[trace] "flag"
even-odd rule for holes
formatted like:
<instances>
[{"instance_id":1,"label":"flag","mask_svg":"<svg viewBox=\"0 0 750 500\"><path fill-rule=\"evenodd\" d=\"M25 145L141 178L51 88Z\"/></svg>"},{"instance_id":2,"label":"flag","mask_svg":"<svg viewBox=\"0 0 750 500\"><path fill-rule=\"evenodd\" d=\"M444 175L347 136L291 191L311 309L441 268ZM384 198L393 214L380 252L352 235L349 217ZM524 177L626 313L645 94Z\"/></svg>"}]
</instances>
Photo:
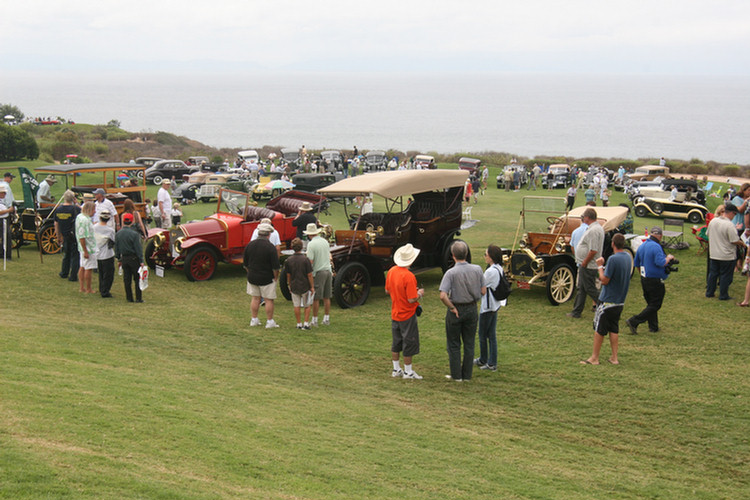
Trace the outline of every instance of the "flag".
<instances>
[{"instance_id":1,"label":"flag","mask_svg":"<svg viewBox=\"0 0 750 500\"><path fill-rule=\"evenodd\" d=\"M35 208L36 193L39 187L39 183L31 172L26 167L18 167L18 170L21 177L24 196L24 209L31 208L31 209Z\"/></svg>"}]
</instances>

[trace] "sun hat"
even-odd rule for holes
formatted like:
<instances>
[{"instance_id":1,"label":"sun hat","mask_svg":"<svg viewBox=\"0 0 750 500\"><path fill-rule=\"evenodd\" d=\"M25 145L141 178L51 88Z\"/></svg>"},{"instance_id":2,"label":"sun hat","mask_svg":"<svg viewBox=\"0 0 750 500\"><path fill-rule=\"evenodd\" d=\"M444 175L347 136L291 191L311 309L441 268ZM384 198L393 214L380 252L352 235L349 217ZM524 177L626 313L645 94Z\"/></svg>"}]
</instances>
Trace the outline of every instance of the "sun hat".
<instances>
[{"instance_id":1,"label":"sun hat","mask_svg":"<svg viewBox=\"0 0 750 500\"><path fill-rule=\"evenodd\" d=\"M94 200L94 196L93 193L84 193L83 196L83 200L85 201L89 201Z\"/></svg>"},{"instance_id":2,"label":"sun hat","mask_svg":"<svg viewBox=\"0 0 750 500\"><path fill-rule=\"evenodd\" d=\"M410 243L409 243L396 250L394 254L394 262L397 266L402 267L408 267L415 261L419 254L420 250L416 248Z\"/></svg>"},{"instance_id":3,"label":"sun hat","mask_svg":"<svg viewBox=\"0 0 750 500\"><path fill-rule=\"evenodd\" d=\"M105 209L99 213L99 219L102 220L108 220L111 218L111 214L109 210Z\"/></svg>"},{"instance_id":4,"label":"sun hat","mask_svg":"<svg viewBox=\"0 0 750 500\"><path fill-rule=\"evenodd\" d=\"M5 193L7 193L7 189L4 185L0 185L0 192Z\"/></svg>"},{"instance_id":5,"label":"sun hat","mask_svg":"<svg viewBox=\"0 0 750 500\"><path fill-rule=\"evenodd\" d=\"M314 209L313 208L309 202L306 201L302 203L299 208L300 211L311 211Z\"/></svg>"},{"instance_id":6,"label":"sun hat","mask_svg":"<svg viewBox=\"0 0 750 500\"><path fill-rule=\"evenodd\" d=\"M171 181L172 180L164 178L166 179L163 179L162 184L162 185L171 184Z\"/></svg>"},{"instance_id":7,"label":"sun hat","mask_svg":"<svg viewBox=\"0 0 750 500\"><path fill-rule=\"evenodd\" d=\"M45 181L49 183L53 183L57 182L57 179L52 175L48 175L45 179Z\"/></svg>"},{"instance_id":8,"label":"sun hat","mask_svg":"<svg viewBox=\"0 0 750 500\"><path fill-rule=\"evenodd\" d=\"M274 227L270 224L264 223L262 223L257 226L258 232L260 234L270 234L274 231Z\"/></svg>"},{"instance_id":9,"label":"sun hat","mask_svg":"<svg viewBox=\"0 0 750 500\"><path fill-rule=\"evenodd\" d=\"M262 224L271 224L272 222L270 218L265 217L260 220L261 225Z\"/></svg>"},{"instance_id":10,"label":"sun hat","mask_svg":"<svg viewBox=\"0 0 750 500\"><path fill-rule=\"evenodd\" d=\"M303 234L310 236L312 236L316 235L320 233L322 229L318 227L316 223L309 223L306 228L303 232Z\"/></svg>"},{"instance_id":11,"label":"sun hat","mask_svg":"<svg viewBox=\"0 0 750 500\"><path fill-rule=\"evenodd\" d=\"M127 212L123 214L122 220L123 224L130 224L133 222L134 218L132 213L129 213Z\"/></svg>"}]
</instances>

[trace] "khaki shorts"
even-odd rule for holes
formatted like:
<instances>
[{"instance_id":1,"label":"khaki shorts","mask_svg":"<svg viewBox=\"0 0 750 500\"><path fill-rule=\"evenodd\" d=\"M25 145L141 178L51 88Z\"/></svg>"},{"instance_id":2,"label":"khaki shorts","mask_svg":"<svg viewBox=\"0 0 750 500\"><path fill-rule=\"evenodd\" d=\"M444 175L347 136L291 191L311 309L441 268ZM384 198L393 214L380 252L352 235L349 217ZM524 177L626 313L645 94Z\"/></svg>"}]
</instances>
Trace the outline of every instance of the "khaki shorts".
<instances>
[{"instance_id":1,"label":"khaki shorts","mask_svg":"<svg viewBox=\"0 0 750 500\"><path fill-rule=\"evenodd\" d=\"M260 286L252 284L248 282L247 285L247 294L256 297L261 297L265 299L272 300L276 299L276 283L274 280L272 283L265 285Z\"/></svg>"},{"instance_id":2,"label":"khaki shorts","mask_svg":"<svg viewBox=\"0 0 750 500\"><path fill-rule=\"evenodd\" d=\"M306 308L311 306L313 302L313 292L307 292L301 295L291 293L292 301L294 307L301 307Z\"/></svg>"}]
</instances>

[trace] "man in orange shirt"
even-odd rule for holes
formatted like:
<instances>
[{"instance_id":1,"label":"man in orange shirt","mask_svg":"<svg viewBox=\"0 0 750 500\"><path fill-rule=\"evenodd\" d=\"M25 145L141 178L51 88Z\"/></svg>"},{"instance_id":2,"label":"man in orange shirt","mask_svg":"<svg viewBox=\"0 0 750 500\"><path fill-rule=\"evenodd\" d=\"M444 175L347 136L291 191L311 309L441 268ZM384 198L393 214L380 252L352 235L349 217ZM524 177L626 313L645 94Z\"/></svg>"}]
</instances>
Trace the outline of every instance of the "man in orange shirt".
<instances>
[{"instance_id":1,"label":"man in orange shirt","mask_svg":"<svg viewBox=\"0 0 750 500\"><path fill-rule=\"evenodd\" d=\"M418 288L416 278L409 268L419 255L421 250L414 248L410 243L396 250L394 257L394 261L396 265L390 268L387 274L385 291L391 297L392 303L391 315L392 321L392 345L391 349L393 366L392 377L401 377L405 379L423 379L412 369L412 357L419 353L419 335L417 317L418 300L424 295L424 289ZM400 366L399 355L403 350L404 370Z\"/></svg>"}]
</instances>

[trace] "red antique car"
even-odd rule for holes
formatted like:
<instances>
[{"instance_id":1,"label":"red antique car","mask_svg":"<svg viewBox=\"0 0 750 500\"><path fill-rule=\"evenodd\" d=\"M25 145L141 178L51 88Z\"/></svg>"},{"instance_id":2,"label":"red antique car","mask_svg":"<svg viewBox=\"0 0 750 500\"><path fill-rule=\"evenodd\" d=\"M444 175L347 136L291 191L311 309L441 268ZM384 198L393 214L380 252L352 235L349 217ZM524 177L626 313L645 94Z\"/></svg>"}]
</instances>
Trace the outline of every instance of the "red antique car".
<instances>
[{"instance_id":1,"label":"red antique car","mask_svg":"<svg viewBox=\"0 0 750 500\"><path fill-rule=\"evenodd\" d=\"M219 193L217 212L200 221L191 221L171 230L156 228L149 230L145 252L146 263L152 268L158 265L167 268L174 266L183 268L188 279L192 281L202 281L210 279L214 274L218 261L241 265L245 248L261 219L268 216L279 235L283 246L289 247L291 241L296 235L296 228L291 225L299 210L299 206L305 201L313 205L315 211L327 210L328 202L324 196L300 191L288 191L269 201L266 207L256 206L248 193L222 189Z\"/></svg>"}]
</instances>

